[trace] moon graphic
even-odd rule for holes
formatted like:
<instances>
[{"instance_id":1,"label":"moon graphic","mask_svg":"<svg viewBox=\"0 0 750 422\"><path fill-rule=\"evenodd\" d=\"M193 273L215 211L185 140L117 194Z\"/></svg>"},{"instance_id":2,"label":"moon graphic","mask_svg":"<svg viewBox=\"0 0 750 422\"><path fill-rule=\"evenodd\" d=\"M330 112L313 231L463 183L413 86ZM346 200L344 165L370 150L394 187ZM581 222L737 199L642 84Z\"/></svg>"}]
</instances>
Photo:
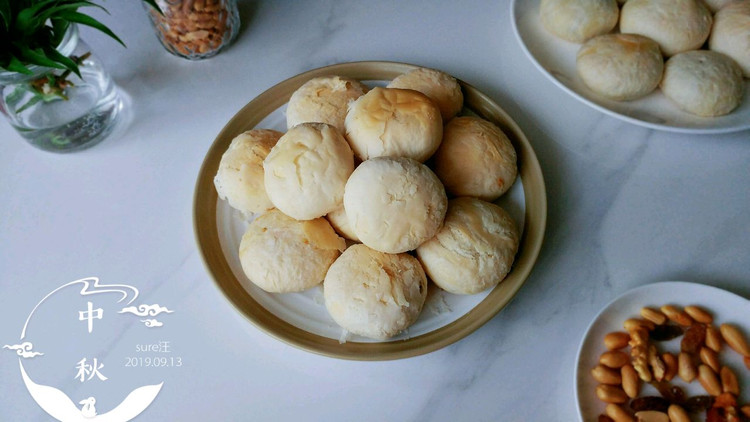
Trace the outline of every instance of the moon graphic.
<instances>
[{"instance_id":1,"label":"moon graphic","mask_svg":"<svg viewBox=\"0 0 750 422\"><path fill-rule=\"evenodd\" d=\"M163 382L155 385L148 385L137 388L130 393L120 404L110 411L100 415L86 416L65 393L56 388L35 383L27 374L20 359L19 364L24 383L35 402L46 412L51 416L61 422L125 422L131 420L145 410L154 400L162 388Z\"/></svg>"},{"instance_id":2,"label":"moon graphic","mask_svg":"<svg viewBox=\"0 0 750 422\"><path fill-rule=\"evenodd\" d=\"M54 387L36 383L30 378L25 369L21 358L30 358L43 354L31 351L32 345L29 341L19 345L7 346L3 347L16 351L19 356L19 366L23 381L32 398L44 411L57 420L63 422L127 422L139 415L153 402L160 391L164 383L142 386L135 389L128 394L122 402L113 409L103 414L97 414L95 406L97 400L93 397L89 397L79 402L80 408L62 391ZM118 293L122 295L118 302L130 297L129 304L138 296L138 289L128 285L110 285L100 284L98 277L87 277L63 285L46 295L33 309L27 318L21 333L21 341L25 337L30 320L39 306L55 293L67 287L78 284L83 285L79 293L83 296L102 293Z\"/></svg>"}]
</instances>

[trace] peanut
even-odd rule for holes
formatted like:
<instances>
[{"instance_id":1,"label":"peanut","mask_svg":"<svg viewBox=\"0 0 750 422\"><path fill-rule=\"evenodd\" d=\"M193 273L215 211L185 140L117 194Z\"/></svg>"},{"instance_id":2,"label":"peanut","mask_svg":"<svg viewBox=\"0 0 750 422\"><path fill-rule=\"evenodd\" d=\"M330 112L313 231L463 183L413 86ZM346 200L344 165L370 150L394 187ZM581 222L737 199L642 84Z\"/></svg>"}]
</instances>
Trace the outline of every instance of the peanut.
<instances>
[{"instance_id":1,"label":"peanut","mask_svg":"<svg viewBox=\"0 0 750 422\"><path fill-rule=\"evenodd\" d=\"M744 364L749 371L750 369L750 357L745 356L743 360Z\"/></svg>"},{"instance_id":2,"label":"peanut","mask_svg":"<svg viewBox=\"0 0 750 422\"><path fill-rule=\"evenodd\" d=\"M706 346L718 353L721 351L722 343L721 335L719 331L712 325L708 325L706 328L706 333L705 342Z\"/></svg>"},{"instance_id":3,"label":"peanut","mask_svg":"<svg viewBox=\"0 0 750 422\"><path fill-rule=\"evenodd\" d=\"M713 322L713 318L711 314L704 309L695 305L685 306L684 311L697 322L706 324L710 324Z\"/></svg>"},{"instance_id":4,"label":"peanut","mask_svg":"<svg viewBox=\"0 0 750 422\"><path fill-rule=\"evenodd\" d=\"M600 364L593 368L591 372L594 379L598 382L602 384L616 385L620 385L622 381L621 377L620 372L615 369L610 368Z\"/></svg>"},{"instance_id":5,"label":"peanut","mask_svg":"<svg viewBox=\"0 0 750 422\"><path fill-rule=\"evenodd\" d=\"M616 404L608 404L605 409L605 413L616 422L635 422L635 419L625 410L620 406Z\"/></svg>"},{"instance_id":6,"label":"peanut","mask_svg":"<svg viewBox=\"0 0 750 422\"><path fill-rule=\"evenodd\" d=\"M720 369L720 365L717 353L711 349L707 347L702 347L699 353L699 355L701 362L709 366L714 372L718 373Z\"/></svg>"},{"instance_id":7,"label":"peanut","mask_svg":"<svg viewBox=\"0 0 750 422\"><path fill-rule=\"evenodd\" d=\"M645 319L652 322L657 325L661 325L666 322L667 318L663 313L658 310L651 308L647 307L643 307L640 312L640 315Z\"/></svg>"},{"instance_id":8,"label":"peanut","mask_svg":"<svg viewBox=\"0 0 750 422\"><path fill-rule=\"evenodd\" d=\"M609 350L618 350L623 348L627 346L630 339L630 334L623 332L612 332L605 335L604 339L604 343L605 347Z\"/></svg>"},{"instance_id":9,"label":"peanut","mask_svg":"<svg viewBox=\"0 0 750 422\"><path fill-rule=\"evenodd\" d=\"M726 393L731 393L735 395L735 396L739 396L739 384L736 376L732 370L726 366L723 366L720 371L720 376L722 387L722 391Z\"/></svg>"},{"instance_id":10,"label":"peanut","mask_svg":"<svg viewBox=\"0 0 750 422\"><path fill-rule=\"evenodd\" d=\"M697 376L697 371L695 365L693 364L691 356L688 354L683 352L678 354L678 374L680 378L684 381L688 383L692 382Z\"/></svg>"},{"instance_id":11,"label":"peanut","mask_svg":"<svg viewBox=\"0 0 750 422\"><path fill-rule=\"evenodd\" d=\"M650 321L641 319L631 318L626 320L623 324L623 326L628 333L640 327L642 327L649 331L654 329L655 327L654 323Z\"/></svg>"},{"instance_id":12,"label":"peanut","mask_svg":"<svg viewBox=\"0 0 750 422\"><path fill-rule=\"evenodd\" d=\"M669 417L666 413L661 412L652 410L642 411L634 413L638 422L670 422Z\"/></svg>"},{"instance_id":13,"label":"peanut","mask_svg":"<svg viewBox=\"0 0 750 422\"><path fill-rule=\"evenodd\" d=\"M599 399L604 402L609 403L621 404L628 402L628 397L624 391L618 386L609 385L605 384L599 384L596 388L596 394Z\"/></svg>"},{"instance_id":14,"label":"peanut","mask_svg":"<svg viewBox=\"0 0 750 422\"><path fill-rule=\"evenodd\" d=\"M599 363L610 368L618 369L627 364L630 360L629 356L624 352L620 351L608 351L603 353L600 357Z\"/></svg>"},{"instance_id":15,"label":"peanut","mask_svg":"<svg viewBox=\"0 0 750 422\"><path fill-rule=\"evenodd\" d=\"M750 357L750 348L741 331L736 327L730 324L725 323L720 325L720 331L724 340L731 348L744 357Z\"/></svg>"},{"instance_id":16,"label":"peanut","mask_svg":"<svg viewBox=\"0 0 750 422\"><path fill-rule=\"evenodd\" d=\"M670 381L676 376L678 369L678 365L677 358L672 354L667 352L662 355L662 360L666 367L665 375L663 380Z\"/></svg>"},{"instance_id":17,"label":"peanut","mask_svg":"<svg viewBox=\"0 0 750 422\"><path fill-rule=\"evenodd\" d=\"M663 305L660 310L666 315L666 317L670 320L675 322L680 325L685 326L689 326L693 324L693 319L684 311L675 306L671 305Z\"/></svg>"},{"instance_id":18,"label":"peanut","mask_svg":"<svg viewBox=\"0 0 750 422\"><path fill-rule=\"evenodd\" d=\"M740 408L740 412L745 416L748 418L750 418L750 405L745 405Z\"/></svg>"},{"instance_id":19,"label":"peanut","mask_svg":"<svg viewBox=\"0 0 750 422\"><path fill-rule=\"evenodd\" d=\"M698 368L698 380L704 389L707 393L713 396L719 396L722 392L722 388L718 378L716 374L709 366L705 365L700 365Z\"/></svg>"},{"instance_id":20,"label":"peanut","mask_svg":"<svg viewBox=\"0 0 750 422\"><path fill-rule=\"evenodd\" d=\"M668 415L671 422L690 422L691 420L687 412L680 406L676 404L671 404L668 409Z\"/></svg>"},{"instance_id":21,"label":"peanut","mask_svg":"<svg viewBox=\"0 0 750 422\"><path fill-rule=\"evenodd\" d=\"M636 370L629 364L622 367L621 370L620 375L622 387L628 397L633 398L637 397L640 391L640 379Z\"/></svg>"}]
</instances>

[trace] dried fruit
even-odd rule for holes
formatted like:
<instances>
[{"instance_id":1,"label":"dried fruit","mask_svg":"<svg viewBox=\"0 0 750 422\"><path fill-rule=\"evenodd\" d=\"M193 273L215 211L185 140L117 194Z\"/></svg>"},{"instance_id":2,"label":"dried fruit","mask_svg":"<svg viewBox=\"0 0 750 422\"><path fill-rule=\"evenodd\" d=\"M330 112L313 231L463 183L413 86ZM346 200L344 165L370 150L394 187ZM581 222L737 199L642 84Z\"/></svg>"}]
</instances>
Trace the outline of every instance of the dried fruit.
<instances>
[{"instance_id":1,"label":"dried fruit","mask_svg":"<svg viewBox=\"0 0 750 422\"><path fill-rule=\"evenodd\" d=\"M633 411L636 412L651 410L663 412L666 412L670 404L668 400L662 397L658 396L645 396L643 397L639 397L631 401L630 406Z\"/></svg>"},{"instance_id":2,"label":"dried fruit","mask_svg":"<svg viewBox=\"0 0 750 422\"><path fill-rule=\"evenodd\" d=\"M604 414L600 414L597 420L599 422L616 422L612 418Z\"/></svg>"},{"instance_id":3,"label":"dried fruit","mask_svg":"<svg viewBox=\"0 0 750 422\"><path fill-rule=\"evenodd\" d=\"M703 395L690 397L686 400L683 406L688 412L693 413L698 413L710 409L713 405L715 399L711 396Z\"/></svg>"},{"instance_id":4,"label":"dried fruit","mask_svg":"<svg viewBox=\"0 0 750 422\"><path fill-rule=\"evenodd\" d=\"M652 384L655 386L664 399L671 403L681 404L685 402L686 397L684 391L678 386L674 386L667 382L657 382Z\"/></svg>"},{"instance_id":5,"label":"dried fruit","mask_svg":"<svg viewBox=\"0 0 750 422\"><path fill-rule=\"evenodd\" d=\"M656 326L650 333L650 338L656 341L668 341L678 337L683 334L684 330L682 327L676 325L668 324Z\"/></svg>"},{"instance_id":6,"label":"dried fruit","mask_svg":"<svg viewBox=\"0 0 750 422\"><path fill-rule=\"evenodd\" d=\"M704 343L706 335L706 326L701 324L696 324L689 327L686 331L681 342L681 352L694 354L699 352Z\"/></svg>"},{"instance_id":7,"label":"dried fruit","mask_svg":"<svg viewBox=\"0 0 750 422\"><path fill-rule=\"evenodd\" d=\"M720 393L717 397L712 407L724 408L735 407L737 403L736 399L733 394L729 393Z\"/></svg>"}]
</instances>

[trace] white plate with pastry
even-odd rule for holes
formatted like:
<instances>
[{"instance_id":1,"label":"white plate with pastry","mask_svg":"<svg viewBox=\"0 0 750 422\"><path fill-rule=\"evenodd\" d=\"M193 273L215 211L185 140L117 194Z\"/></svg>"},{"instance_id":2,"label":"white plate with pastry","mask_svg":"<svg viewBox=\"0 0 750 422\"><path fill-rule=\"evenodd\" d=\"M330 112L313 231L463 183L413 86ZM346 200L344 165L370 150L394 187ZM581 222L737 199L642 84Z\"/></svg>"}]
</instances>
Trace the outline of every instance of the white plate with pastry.
<instances>
[{"instance_id":1,"label":"white plate with pastry","mask_svg":"<svg viewBox=\"0 0 750 422\"><path fill-rule=\"evenodd\" d=\"M193 208L196 239L209 273L228 300L239 312L264 331L282 341L311 352L344 359L369 360L397 359L427 353L446 346L468 335L490 319L509 302L528 277L541 247L546 221L546 195L541 170L530 143L515 122L489 98L468 84L459 81L464 95L464 108L461 114L478 115L494 123L505 132L517 151L519 177L507 193L497 202L516 220L521 231L520 244L511 271L500 284L476 295L451 295L431 285L424 308L416 322L404 332L383 342L348 334L337 325L326 310L322 286L317 286L299 293L267 293L251 283L243 272L237 250L249 222L224 200L218 198L214 182L220 160L233 138L247 130L260 128L286 132L286 105L293 92L310 79L325 75L337 75L362 81L371 86L385 85L388 81L418 67L410 64L387 62L357 62L333 65L309 71L279 83L251 101L232 118L217 137L206 156L197 181Z\"/></svg>"},{"instance_id":2,"label":"white plate with pastry","mask_svg":"<svg viewBox=\"0 0 750 422\"><path fill-rule=\"evenodd\" d=\"M642 319L641 310L645 307L658 310L665 305L671 305L681 310L690 305L698 306L707 311L713 318L712 326L717 327L725 322L740 327L747 339L750 332L750 324L747 319L750 308L750 300L717 287L702 284L680 281L666 281L641 286L628 291L614 299L600 311L589 326L580 344L577 357L575 376L575 391L579 414L581 421L594 421L605 412L605 403L598 399L596 392L598 383L592 375L592 369L598 365L601 355L608 350L604 342L605 335L614 332L624 332L624 321L633 318ZM750 369L746 368L741 356L724 344L718 355L721 364L731 368L739 380L740 392L737 402L743 404L750 402ZM681 387L688 398L707 394L696 379L688 384L676 376L670 381L671 385ZM683 334L671 340L654 342L660 352L680 352ZM639 397L661 395L652 384L642 383ZM701 412L701 416L693 415L694 420L705 420L705 412ZM628 353L630 347L626 346L623 350ZM633 416L633 411L628 408L629 415ZM624 403L623 408L631 406Z\"/></svg>"},{"instance_id":3,"label":"white plate with pastry","mask_svg":"<svg viewBox=\"0 0 750 422\"><path fill-rule=\"evenodd\" d=\"M657 89L646 96L632 101L615 101L596 94L583 83L576 70L576 55L582 44L566 41L545 30L540 17L540 0L512 0L511 7L512 25L516 36L524 52L538 69L557 86L575 98L599 111L624 121L652 129L693 134L727 133L750 129L750 80L744 79L745 90L744 99L737 109L726 115L715 117L701 117L682 111Z\"/></svg>"}]
</instances>

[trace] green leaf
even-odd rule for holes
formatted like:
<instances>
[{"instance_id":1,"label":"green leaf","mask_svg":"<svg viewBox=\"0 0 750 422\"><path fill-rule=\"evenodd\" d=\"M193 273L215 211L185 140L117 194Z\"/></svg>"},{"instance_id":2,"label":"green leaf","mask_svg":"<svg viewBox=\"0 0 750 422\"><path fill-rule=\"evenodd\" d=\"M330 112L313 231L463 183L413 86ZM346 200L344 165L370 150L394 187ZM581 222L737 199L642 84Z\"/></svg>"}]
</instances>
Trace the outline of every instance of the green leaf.
<instances>
[{"instance_id":1,"label":"green leaf","mask_svg":"<svg viewBox=\"0 0 750 422\"><path fill-rule=\"evenodd\" d=\"M62 54L54 48L48 47L44 49L44 51L47 57L56 62L59 63L66 68L70 70L80 77L81 77L78 65L76 62Z\"/></svg>"},{"instance_id":2,"label":"green leaf","mask_svg":"<svg viewBox=\"0 0 750 422\"><path fill-rule=\"evenodd\" d=\"M28 63L48 67L63 69L66 67L49 58L41 51L35 51L24 45L25 46L19 46L20 53L22 58Z\"/></svg>"},{"instance_id":3,"label":"green leaf","mask_svg":"<svg viewBox=\"0 0 750 422\"><path fill-rule=\"evenodd\" d=\"M10 60L6 69L9 71L25 74L33 74L33 72L24 65L19 59L14 56L11 56Z\"/></svg>"},{"instance_id":4,"label":"green leaf","mask_svg":"<svg viewBox=\"0 0 750 422\"><path fill-rule=\"evenodd\" d=\"M43 96L39 94L35 94L27 103L20 107L15 111L16 115L21 113L35 104L43 100Z\"/></svg>"},{"instance_id":5,"label":"green leaf","mask_svg":"<svg viewBox=\"0 0 750 422\"><path fill-rule=\"evenodd\" d=\"M0 0L0 17L6 28L10 28L12 21L12 13L10 4L8 0Z\"/></svg>"},{"instance_id":6,"label":"green leaf","mask_svg":"<svg viewBox=\"0 0 750 422\"><path fill-rule=\"evenodd\" d=\"M70 11L65 11L57 15L59 17L65 19L69 21L74 22L94 28L104 33L114 39L119 43L124 46L125 45L120 38L116 35L107 27L95 19L87 15L78 12Z\"/></svg>"},{"instance_id":7,"label":"green leaf","mask_svg":"<svg viewBox=\"0 0 750 422\"><path fill-rule=\"evenodd\" d=\"M155 0L142 0L149 5L157 11L162 15L163 15L163 12L157 4Z\"/></svg>"},{"instance_id":8,"label":"green leaf","mask_svg":"<svg viewBox=\"0 0 750 422\"><path fill-rule=\"evenodd\" d=\"M37 16L44 21L57 15L61 12L67 10L71 10L76 11L78 8L90 6L91 7L96 7L108 13L108 11L102 6L92 2L83 0L84 1L72 1L68 3L57 5L46 10Z\"/></svg>"}]
</instances>

